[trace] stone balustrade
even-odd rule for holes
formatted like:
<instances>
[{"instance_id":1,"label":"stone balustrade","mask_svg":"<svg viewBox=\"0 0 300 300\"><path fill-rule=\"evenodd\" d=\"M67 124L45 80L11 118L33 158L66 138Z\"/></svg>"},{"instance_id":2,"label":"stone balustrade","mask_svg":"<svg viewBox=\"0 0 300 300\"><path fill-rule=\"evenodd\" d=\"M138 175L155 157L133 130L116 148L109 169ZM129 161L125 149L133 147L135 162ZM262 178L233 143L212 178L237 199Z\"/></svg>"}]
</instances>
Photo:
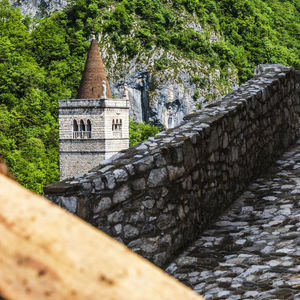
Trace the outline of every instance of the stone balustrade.
<instances>
[{"instance_id":1,"label":"stone balustrade","mask_svg":"<svg viewBox=\"0 0 300 300\"><path fill-rule=\"evenodd\" d=\"M83 139L92 138L92 132L90 131L73 131L73 139Z\"/></svg>"}]
</instances>

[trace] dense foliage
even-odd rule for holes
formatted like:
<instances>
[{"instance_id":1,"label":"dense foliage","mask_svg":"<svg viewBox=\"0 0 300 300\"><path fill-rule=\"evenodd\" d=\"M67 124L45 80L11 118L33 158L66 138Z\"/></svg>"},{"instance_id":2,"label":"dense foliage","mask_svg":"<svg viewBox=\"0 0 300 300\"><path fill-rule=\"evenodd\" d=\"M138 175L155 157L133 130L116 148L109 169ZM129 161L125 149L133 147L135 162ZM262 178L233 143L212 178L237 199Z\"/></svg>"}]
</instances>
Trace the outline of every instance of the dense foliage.
<instances>
[{"instance_id":1,"label":"dense foliage","mask_svg":"<svg viewBox=\"0 0 300 300\"><path fill-rule=\"evenodd\" d=\"M299 53L300 55L299 33L300 27L299 22L300 2L295 0L224 0L220 1L210 0L146 0L142 1L136 0L123 0L117 2L114 9L101 15L101 22L104 26L104 32L108 33L116 49L121 53L126 53L129 57L135 55L144 49L150 49L153 45L181 52L200 60L208 63L212 66L220 68L221 74L226 72L227 67L233 66L238 68L240 81L244 82L252 76L254 67L259 64L266 63L281 63L287 65L293 65L299 70L300 66ZM208 38L213 30L221 37L218 41L211 43ZM202 26L202 32L196 31L187 24L199 22ZM99 31L102 30L96 24L94 28ZM160 68L164 67L159 63Z\"/></svg>"},{"instance_id":2,"label":"dense foliage","mask_svg":"<svg viewBox=\"0 0 300 300\"><path fill-rule=\"evenodd\" d=\"M154 136L160 132L160 129L156 126L148 124L143 122L139 123L138 122L130 121L129 126L130 143L130 147L142 141L146 140L150 137Z\"/></svg>"},{"instance_id":3,"label":"dense foliage","mask_svg":"<svg viewBox=\"0 0 300 300\"><path fill-rule=\"evenodd\" d=\"M54 13L41 19L23 18L18 11L10 7L8 0L0 0L0 155L4 157L16 179L30 189L40 193L43 186L59 179L58 162L58 135L57 100L75 97L89 42L88 38L93 30L102 34L103 38L109 40L120 56L132 57L155 47L161 47L185 56L190 56L220 69L222 74L230 66L238 69L240 80L244 81L250 77L254 66L261 63L281 63L294 66L300 70L299 55L299 42L296 37L299 32L299 2L295 0L224 0L220 1L208 0L121 0L117 1L97 0L71 0L69 5L63 11ZM131 145L159 131L148 125L131 123ZM202 33L187 27L191 21L200 23L204 29ZM167 60L161 59L156 62L157 70L167 68ZM209 36L214 30L220 38L217 42L209 42ZM195 77L200 89L206 83Z\"/></svg>"}]
</instances>

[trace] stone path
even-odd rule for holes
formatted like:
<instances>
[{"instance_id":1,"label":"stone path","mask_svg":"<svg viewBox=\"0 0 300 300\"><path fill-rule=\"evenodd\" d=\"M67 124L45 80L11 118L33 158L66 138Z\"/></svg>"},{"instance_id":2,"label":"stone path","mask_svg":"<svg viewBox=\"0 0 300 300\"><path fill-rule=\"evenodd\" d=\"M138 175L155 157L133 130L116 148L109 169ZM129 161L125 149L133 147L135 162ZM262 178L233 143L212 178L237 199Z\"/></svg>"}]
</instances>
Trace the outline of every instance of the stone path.
<instances>
[{"instance_id":1,"label":"stone path","mask_svg":"<svg viewBox=\"0 0 300 300\"><path fill-rule=\"evenodd\" d=\"M300 300L300 138L296 145L288 150L269 172L251 184L248 189L221 218L202 233L201 237L181 253L167 268L167 272L198 292L208 299L269 299Z\"/></svg>"}]
</instances>

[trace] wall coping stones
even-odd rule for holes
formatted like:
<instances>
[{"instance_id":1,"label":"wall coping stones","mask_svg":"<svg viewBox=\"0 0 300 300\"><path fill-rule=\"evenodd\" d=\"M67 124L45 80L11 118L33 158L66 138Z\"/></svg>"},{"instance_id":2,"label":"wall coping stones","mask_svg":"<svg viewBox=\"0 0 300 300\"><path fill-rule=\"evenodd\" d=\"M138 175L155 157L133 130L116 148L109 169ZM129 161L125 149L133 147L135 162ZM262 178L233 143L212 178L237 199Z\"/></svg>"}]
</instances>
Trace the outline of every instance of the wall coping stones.
<instances>
[{"instance_id":1,"label":"wall coping stones","mask_svg":"<svg viewBox=\"0 0 300 300\"><path fill-rule=\"evenodd\" d=\"M61 181L56 183L51 186L51 191L56 194L63 194L69 192L76 192L80 187L80 185L73 181L68 183L68 182Z\"/></svg>"},{"instance_id":2,"label":"wall coping stones","mask_svg":"<svg viewBox=\"0 0 300 300\"><path fill-rule=\"evenodd\" d=\"M183 122L179 126L160 133L144 142L118 153L86 174L49 185L44 188L45 196L54 202L64 207L68 198L77 199L77 209L75 213L90 223L128 245L137 252L160 266L167 262L178 249L191 240L213 219L231 204L245 188L251 179L257 176L275 160L296 138L298 122L297 108L299 104L299 98L296 89L295 78L299 77L293 68L280 65L259 65L255 70L255 76L236 90L222 98L219 102L213 103L185 117ZM108 217L115 212L118 218Z\"/></svg>"}]
</instances>

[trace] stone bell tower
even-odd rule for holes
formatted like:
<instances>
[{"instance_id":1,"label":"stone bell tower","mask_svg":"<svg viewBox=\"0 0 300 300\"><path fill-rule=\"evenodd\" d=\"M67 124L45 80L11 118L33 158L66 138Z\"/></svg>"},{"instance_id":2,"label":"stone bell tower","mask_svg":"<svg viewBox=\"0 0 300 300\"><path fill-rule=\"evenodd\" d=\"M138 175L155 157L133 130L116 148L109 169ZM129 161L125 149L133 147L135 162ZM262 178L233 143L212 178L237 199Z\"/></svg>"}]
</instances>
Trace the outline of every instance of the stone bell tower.
<instances>
[{"instance_id":1,"label":"stone bell tower","mask_svg":"<svg viewBox=\"0 0 300 300\"><path fill-rule=\"evenodd\" d=\"M123 98L119 99L112 98L110 88L107 80L103 63L95 37L93 36L82 77L77 97L77 99L63 100L59 100L59 136L60 158L60 176L61 180L66 178L85 173L95 167L102 161L109 158L118 152L129 147L129 100L126 86L125 85Z\"/></svg>"}]
</instances>

